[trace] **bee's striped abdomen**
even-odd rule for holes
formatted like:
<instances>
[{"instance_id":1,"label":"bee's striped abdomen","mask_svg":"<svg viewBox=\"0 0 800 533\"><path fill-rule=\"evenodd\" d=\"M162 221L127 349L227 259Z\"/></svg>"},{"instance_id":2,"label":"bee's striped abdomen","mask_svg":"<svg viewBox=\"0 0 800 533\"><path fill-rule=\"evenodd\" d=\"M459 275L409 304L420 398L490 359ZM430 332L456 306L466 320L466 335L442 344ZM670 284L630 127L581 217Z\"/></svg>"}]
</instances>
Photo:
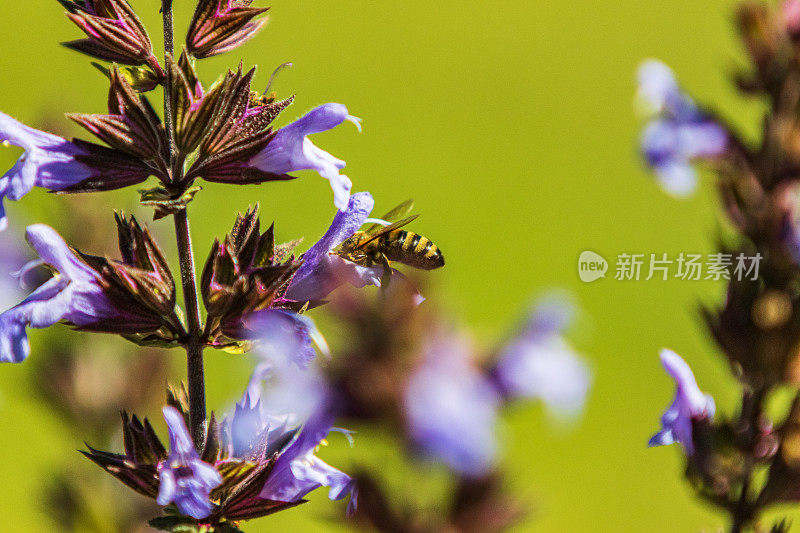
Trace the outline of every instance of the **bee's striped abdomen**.
<instances>
[{"instance_id":1,"label":"bee's striped abdomen","mask_svg":"<svg viewBox=\"0 0 800 533\"><path fill-rule=\"evenodd\" d=\"M384 253L390 261L396 261L417 268L427 270L438 268L444 265L444 258L437 246L425 237L415 233L397 229L386 235L381 239L385 239L383 243Z\"/></svg>"}]
</instances>

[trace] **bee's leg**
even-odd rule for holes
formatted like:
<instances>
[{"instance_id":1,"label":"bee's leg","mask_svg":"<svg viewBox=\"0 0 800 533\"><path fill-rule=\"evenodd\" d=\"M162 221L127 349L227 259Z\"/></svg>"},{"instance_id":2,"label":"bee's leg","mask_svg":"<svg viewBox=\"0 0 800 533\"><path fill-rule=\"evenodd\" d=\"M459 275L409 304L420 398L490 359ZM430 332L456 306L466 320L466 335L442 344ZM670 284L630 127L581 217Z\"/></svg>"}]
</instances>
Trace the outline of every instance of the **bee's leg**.
<instances>
[{"instance_id":1,"label":"bee's leg","mask_svg":"<svg viewBox=\"0 0 800 533\"><path fill-rule=\"evenodd\" d=\"M376 258L378 263L383 266L383 274L381 277L381 287L382 291L386 291L390 282L392 271L388 258L382 253Z\"/></svg>"}]
</instances>

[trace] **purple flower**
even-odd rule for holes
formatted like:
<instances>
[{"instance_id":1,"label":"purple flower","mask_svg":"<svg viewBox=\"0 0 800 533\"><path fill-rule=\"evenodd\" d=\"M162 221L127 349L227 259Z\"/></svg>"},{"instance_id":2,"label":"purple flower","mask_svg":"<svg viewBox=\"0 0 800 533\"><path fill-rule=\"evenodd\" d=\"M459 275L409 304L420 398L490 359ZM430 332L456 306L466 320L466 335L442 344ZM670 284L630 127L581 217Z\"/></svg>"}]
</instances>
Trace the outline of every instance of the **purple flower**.
<instances>
[{"instance_id":1,"label":"purple flower","mask_svg":"<svg viewBox=\"0 0 800 533\"><path fill-rule=\"evenodd\" d=\"M502 394L509 398L521 397L541 399L553 415L574 416L582 411L591 381L591 375L587 366L562 337L561 332L569 323L572 312L566 303L554 299L542 302L533 313L522 333L505 347L491 372Z\"/></svg>"},{"instance_id":2,"label":"purple flower","mask_svg":"<svg viewBox=\"0 0 800 533\"><path fill-rule=\"evenodd\" d=\"M304 262L294 277L287 292L287 297L298 301L321 300L344 282L357 287L362 287L370 284L380 286L380 278L383 272L382 267L363 267L330 253L336 247L359 230L369 216L374 206L374 200L368 191L352 194L345 210L337 212L330 227L319 241L303 255Z\"/></svg>"},{"instance_id":3,"label":"purple flower","mask_svg":"<svg viewBox=\"0 0 800 533\"><path fill-rule=\"evenodd\" d=\"M316 488L329 487L329 498L335 501L351 495L347 513L354 511L356 503L354 480L347 475L324 462L314 455L318 446L325 443L325 438L332 429L335 413L331 395L317 368L312 364L305 370L285 361L276 360L272 363L263 363L256 368L246 394L235 410L230 425L234 450L250 453L263 453L267 458L278 452L278 458L260 494L261 498L294 503ZM269 380L268 386L263 393L263 382Z\"/></svg>"},{"instance_id":4,"label":"purple flower","mask_svg":"<svg viewBox=\"0 0 800 533\"><path fill-rule=\"evenodd\" d=\"M246 328L256 334L259 345L259 352L270 357L278 357L284 360L292 362L305 369L316 356L316 352L312 343L312 339L325 346L324 341L313 322L307 317L293 312L280 309L267 309L254 313L246 318Z\"/></svg>"},{"instance_id":5,"label":"purple flower","mask_svg":"<svg viewBox=\"0 0 800 533\"><path fill-rule=\"evenodd\" d=\"M38 288L21 303L0 315L0 362L21 362L29 355L30 349L25 327L46 328L63 319L78 326L88 325L102 319L123 315L124 311L116 309L104 294L95 271L77 257L73 251L52 228L40 224L27 227L26 237L31 246L39 255L44 263L53 268L58 273Z\"/></svg>"},{"instance_id":6,"label":"purple flower","mask_svg":"<svg viewBox=\"0 0 800 533\"><path fill-rule=\"evenodd\" d=\"M696 172L692 165L692 161L699 158L713 158L719 156L725 151L728 141L727 133L723 128L701 112L690 97L681 90L670 68L657 60L647 60L640 66L637 75L639 86L636 100L654 117L644 129L641 140L641 147L647 162L654 170L662 187L669 193L678 197L689 196L696 188Z\"/></svg>"},{"instance_id":7,"label":"purple flower","mask_svg":"<svg viewBox=\"0 0 800 533\"><path fill-rule=\"evenodd\" d=\"M495 464L497 449L495 426L500 397L490 380L480 372L470 359L469 347L463 339L438 339L428 349L425 360L412 376L404 391L403 402L407 428L412 445L425 455L443 462L461 475L478 476L486 473Z\"/></svg>"},{"instance_id":8,"label":"purple flower","mask_svg":"<svg viewBox=\"0 0 800 533\"><path fill-rule=\"evenodd\" d=\"M329 180L334 193L334 204L341 211L348 209L348 201L352 184L349 178L338 171L345 167L345 162L336 158L314 145L306 136L329 130L346 121L353 122L360 129L360 119L349 115L347 108L343 104L329 103L313 109L301 118L278 130L275 136L264 149L250 160L250 164L262 171L279 175L302 170L315 170L324 178Z\"/></svg>"},{"instance_id":9,"label":"purple flower","mask_svg":"<svg viewBox=\"0 0 800 533\"><path fill-rule=\"evenodd\" d=\"M182 514L198 519L206 518L215 507L209 500L210 491L222 483L222 478L213 466L200 460L199 456L190 437L181 413L173 407L163 407L163 414L168 426L170 442L170 452L167 458L158 464L157 470L159 475L159 493L157 499L159 506L174 503Z\"/></svg>"},{"instance_id":10,"label":"purple flower","mask_svg":"<svg viewBox=\"0 0 800 533\"><path fill-rule=\"evenodd\" d=\"M77 160L76 156L87 154L76 145L57 136L28 127L7 115L0 112L0 142L24 148L25 152L16 163L0 180L0 230L6 229L7 221L2 203L4 198L19 200L35 186L42 187L58 191L76 184L92 176L93 170Z\"/></svg>"},{"instance_id":11,"label":"purple flower","mask_svg":"<svg viewBox=\"0 0 800 533\"><path fill-rule=\"evenodd\" d=\"M338 500L351 496L347 509L347 514L353 514L357 504L357 497L354 480L346 474L332 467L315 456L315 450L322 444L333 426L333 414L323 408L308 419L294 438L279 456L259 496L271 500L296 502L315 489L322 487L329 487L329 499Z\"/></svg>"},{"instance_id":12,"label":"purple flower","mask_svg":"<svg viewBox=\"0 0 800 533\"><path fill-rule=\"evenodd\" d=\"M706 419L713 420L715 412L715 403L711 396L702 392L698 387L694 376L689 366L679 355L669 349L663 349L660 354L662 365L675 381L677 386L675 398L673 402L661 418L662 429L650 439L648 446L658 446L671 444L675 442L681 443L688 455L692 455L694 451L692 428L693 421Z\"/></svg>"}]
</instances>

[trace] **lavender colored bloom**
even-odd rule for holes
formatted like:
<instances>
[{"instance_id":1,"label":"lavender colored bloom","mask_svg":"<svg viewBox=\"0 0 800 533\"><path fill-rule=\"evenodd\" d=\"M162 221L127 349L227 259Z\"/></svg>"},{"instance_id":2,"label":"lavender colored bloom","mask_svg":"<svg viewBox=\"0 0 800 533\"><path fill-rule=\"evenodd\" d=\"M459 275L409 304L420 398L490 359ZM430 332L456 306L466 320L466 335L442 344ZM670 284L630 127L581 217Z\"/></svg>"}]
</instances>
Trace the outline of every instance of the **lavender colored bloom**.
<instances>
[{"instance_id":1,"label":"lavender colored bloom","mask_svg":"<svg viewBox=\"0 0 800 533\"><path fill-rule=\"evenodd\" d=\"M229 433L231 445L229 455L235 458L252 458L256 460L263 450L265 457L270 457L283 446L291 435L287 417L276 417L270 416L263 412L263 407L257 395L251 396L248 390L241 401L235 405L232 415L223 422Z\"/></svg>"},{"instance_id":2,"label":"lavender colored bloom","mask_svg":"<svg viewBox=\"0 0 800 533\"><path fill-rule=\"evenodd\" d=\"M572 312L571 307L562 301L549 300L543 302L536 308L522 333L508 344L502 352L492 372L499 389L504 396L511 398L517 397L541 399L553 415L575 416L582 411L591 381L591 374L585 362L578 356L560 334L569 323Z\"/></svg>"},{"instance_id":3,"label":"lavender colored bloom","mask_svg":"<svg viewBox=\"0 0 800 533\"><path fill-rule=\"evenodd\" d=\"M353 513L356 503L355 485L352 478L314 456L316 448L322 444L333 426L334 412L330 393L317 368L312 365L305 369L275 359L272 363L263 363L257 367L244 398L237 406L230 424L234 450L241 452L263 451L267 457L277 452L279 456L260 494L261 498L295 503L316 488L329 487L329 498L335 501L351 495L347 513ZM269 383L264 393L263 383L267 379Z\"/></svg>"},{"instance_id":4,"label":"lavender colored bloom","mask_svg":"<svg viewBox=\"0 0 800 533\"><path fill-rule=\"evenodd\" d=\"M306 368L316 356L316 352L312 343L312 338L317 339L320 343L324 342L312 321L307 317L293 312L280 309L266 309L252 314L247 319L247 328L258 335L260 353L273 357L279 357L284 360L293 362L300 367Z\"/></svg>"},{"instance_id":5,"label":"lavender colored bloom","mask_svg":"<svg viewBox=\"0 0 800 533\"><path fill-rule=\"evenodd\" d=\"M439 339L429 347L425 360L419 368L415 370L406 387L403 398L407 430L413 446L427 456L443 462L460 474L470 476L479 476L486 473L495 463L497 451L495 435L495 426L500 397L490 380L479 371L470 359L468 345L461 339Z\"/></svg>"},{"instance_id":6,"label":"lavender colored bloom","mask_svg":"<svg viewBox=\"0 0 800 533\"><path fill-rule=\"evenodd\" d=\"M694 376L688 364L676 353L667 349L663 349L660 354L662 365L675 381L677 386L675 399L661 418L662 429L650 439L648 446L658 446L671 444L677 442L682 444L687 454L691 456L694 452L692 429L692 420L713 419L715 412L715 403L711 396L702 392L698 387Z\"/></svg>"},{"instance_id":7,"label":"lavender colored bloom","mask_svg":"<svg viewBox=\"0 0 800 533\"><path fill-rule=\"evenodd\" d=\"M296 436L280 455L261 492L259 497L279 501L296 502L315 489L322 487L329 487L329 499L339 500L351 495L346 512L351 515L355 510L357 503L357 497L354 480L346 474L332 467L315 456L315 450L323 442L333 426L333 416L328 410L320 410L307 420Z\"/></svg>"},{"instance_id":8,"label":"lavender colored bloom","mask_svg":"<svg viewBox=\"0 0 800 533\"><path fill-rule=\"evenodd\" d=\"M670 68L657 60L647 60L640 66L637 75L639 86L636 100L654 117L644 129L641 140L641 147L647 162L654 170L662 187L669 193L677 197L689 196L696 188L697 177L691 161L700 158L712 158L721 155L726 149L728 137L724 129L701 112L690 97L681 90Z\"/></svg>"},{"instance_id":9,"label":"lavender colored bloom","mask_svg":"<svg viewBox=\"0 0 800 533\"><path fill-rule=\"evenodd\" d=\"M331 225L322 238L303 255L304 262L295 275L287 292L287 297L298 301L321 300L340 285L346 282L359 288L370 284L379 286L383 268L377 267L362 267L329 252L354 234L365 222L374 207L374 201L369 192L360 192L351 196L346 209L338 212L335 216Z\"/></svg>"},{"instance_id":10,"label":"lavender colored bloom","mask_svg":"<svg viewBox=\"0 0 800 533\"><path fill-rule=\"evenodd\" d=\"M118 316L124 313L116 309L104 294L95 271L78 258L72 250L52 228L40 224L27 227L27 240L44 262L58 273L38 288L21 303L0 315L0 362L21 362L29 355L30 349L25 327L43 328L48 327L61 320L80 326L91 324L101 319Z\"/></svg>"},{"instance_id":11,"label":"lavender colored bloom","mask_svg":"<svg viewBox=\"0 0 800 533\"><path fill-rule=\"evenodd\" d=\"M315 108L299 119L280 129L264 150L250 160L250 164L263 171L278 175L303 170L313 170L329 181L334 193L334 204L341 211L348 209L348 201L352 184L347 176L340 174L340 170L345 167L345 162L336 158L314 145L306 136L326 131L334 128L345 121L353 122L360 129L360 119L349 115L347 108L343 104L329 103Z\"/></svg>"},{"instance_id":12,"label":"lavender colored bloom","mask_svg":"<svg viewBox=\"0 0 800 533\"><path fill-rule=\"evenodd\" d=\"M24 148L25 152L8 172L0 178L0 232L7 226L7 220L2 203L4 198L19 200L35 186L56 190L61 190L76 184L90 177L94 173L91 169L77 160L76 156L87 154L74 144L54 135L28 127L7 115L0 112L0 142Z\"/></svg>"},{"instance_id":13,"label":"lavender colored bloom","mask_svg":"<svg viewBox=\"0 0 800 533\"><path fill-rule=\"evenodd\" d=\"M181 413L172 407L163 407L163 414L169 428L170 452L167 458L158 464L159 484L158 505L174 503L182 514L198 519L206 518L215 507L209 500L210 491L222 483L222 478L213 465L201 461L190 437Z\"/></svg>"}]
</instances>

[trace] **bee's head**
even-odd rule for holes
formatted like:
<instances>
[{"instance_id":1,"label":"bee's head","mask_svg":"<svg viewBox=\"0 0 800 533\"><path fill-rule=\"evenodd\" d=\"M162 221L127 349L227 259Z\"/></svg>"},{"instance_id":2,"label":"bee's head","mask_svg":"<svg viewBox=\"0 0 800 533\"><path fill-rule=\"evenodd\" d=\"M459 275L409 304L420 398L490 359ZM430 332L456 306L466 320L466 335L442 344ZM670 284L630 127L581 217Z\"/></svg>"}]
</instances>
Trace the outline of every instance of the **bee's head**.
<instances>
[{"instance_id":1,"label":"bee's head","mask_svg":"<svg viewBox=\"0 0 800 533\"><path fill-rule=\"evenodd\" d=\"M340 249L345 252L351 252L356 249L364 234L364 232L359 231L352 236L341 243Z\"/></svg>"}]
</instances>

